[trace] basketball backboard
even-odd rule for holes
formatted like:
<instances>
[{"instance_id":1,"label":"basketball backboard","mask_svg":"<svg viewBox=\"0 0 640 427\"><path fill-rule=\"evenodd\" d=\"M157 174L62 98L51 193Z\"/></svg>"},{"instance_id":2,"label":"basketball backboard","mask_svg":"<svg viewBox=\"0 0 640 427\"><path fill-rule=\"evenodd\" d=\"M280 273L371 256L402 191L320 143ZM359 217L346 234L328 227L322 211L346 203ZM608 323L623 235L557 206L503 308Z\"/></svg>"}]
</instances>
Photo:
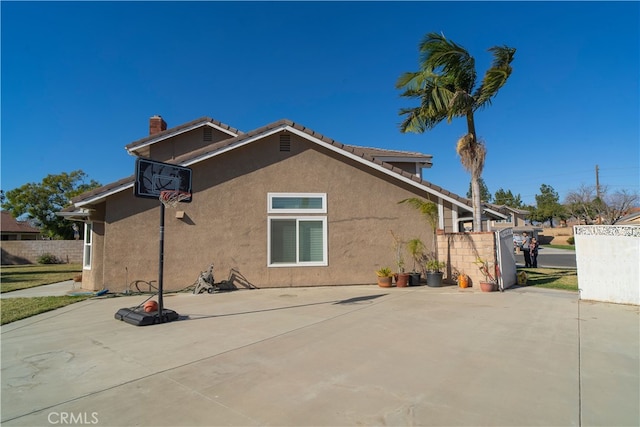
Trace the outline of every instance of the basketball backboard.
<instances>
[{"instance_id":1,"label":"basketball backboard","mask_svg":"<svg viewBox=\"0 0 640 427\"><path fill-rule=\"evenodd\" d=\"M192 175L192 171L190 168L172 164L165 163L143 158L137 158L136 162L134 194L137 197L158 199L162 191L169 190L175 190L183 192L191 193ZM180 201L187 203L191 202L191 196Z\"/></svg>"}]
</instances>

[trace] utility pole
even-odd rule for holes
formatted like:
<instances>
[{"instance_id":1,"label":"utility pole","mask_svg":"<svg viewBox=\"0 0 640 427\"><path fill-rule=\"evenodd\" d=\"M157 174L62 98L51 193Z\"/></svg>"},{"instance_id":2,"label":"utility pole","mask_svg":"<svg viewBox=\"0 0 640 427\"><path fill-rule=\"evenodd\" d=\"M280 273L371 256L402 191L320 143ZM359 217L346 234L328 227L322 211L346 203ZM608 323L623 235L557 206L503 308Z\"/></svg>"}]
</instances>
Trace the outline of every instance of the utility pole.
<instances>
[{"instance_id":1,"label":"utility pole","mask_svg":"<svg viewBox=\"0 0 640 427\"><path fill-rule=\"evenodd\" d=\"M599 169L598 165L595 166L596 186L596 191L597 199L600 200L601 200L600 188L599 179Z\"/></svg>"}]
</instances>

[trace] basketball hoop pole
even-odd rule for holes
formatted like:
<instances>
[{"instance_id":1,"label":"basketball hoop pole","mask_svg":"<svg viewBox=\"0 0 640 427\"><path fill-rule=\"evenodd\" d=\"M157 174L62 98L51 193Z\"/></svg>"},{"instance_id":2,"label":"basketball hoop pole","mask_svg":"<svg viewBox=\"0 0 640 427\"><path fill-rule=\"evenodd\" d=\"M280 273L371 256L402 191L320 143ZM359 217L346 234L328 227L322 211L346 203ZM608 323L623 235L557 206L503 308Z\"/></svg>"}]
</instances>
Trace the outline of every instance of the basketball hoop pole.
<instances>
[{"instance_id":1,"label":"basketball hoop pole","mask_svg":"<svg viewBox=\"0 0 640 427\"><path fill-rule=\"evenodd\" d=\"M160 218L159 251L159 262L158 285L158 310L159 320L161 323L164 322L163 302L163 274L164 252L164 239L165 217L165 207L163 203L160 203Z\"/></svg>"},{"instance_id":2,"label":"basketball hoop pole","mask_svg":"<svg viewBox=\"0 0 640 427\"><path fill-rule=\"evenodd\" d=\"M142 310L141 306L130 308L122 308L115 314L115 318L137 326L143 326L179 320L179 315L175 311L164 308L163 299L164 242L165 226L165 210L167 206L175 208L178 202L191 203L191 186L192 172L190 168L138 157L136 160L134 190L134 197L154 199L159 199L160 203L159 247L158 278L158 303L157 312Z\"/></svg>"}]
</instances>

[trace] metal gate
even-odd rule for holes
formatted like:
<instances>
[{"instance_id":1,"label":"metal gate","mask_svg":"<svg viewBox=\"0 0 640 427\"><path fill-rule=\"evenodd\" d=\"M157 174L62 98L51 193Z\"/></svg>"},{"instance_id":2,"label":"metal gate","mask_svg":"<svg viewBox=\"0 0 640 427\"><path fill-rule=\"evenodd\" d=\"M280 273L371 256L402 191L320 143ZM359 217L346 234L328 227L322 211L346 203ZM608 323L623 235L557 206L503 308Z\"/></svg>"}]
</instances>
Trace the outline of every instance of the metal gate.
<instances>
[{"instance_id":1,"label":"metal gate","mask_svg":"<svg viewBox=\"0 0 640 427\"><path fill-rule=\"evenodd\" d=\"M498 269L497 273L498 285L501 292L517 283L517 277L516 262L514 253L513 234L513 228L507 228L495 232L495 241L497 265Z\"/></svg>"}]
</instances>

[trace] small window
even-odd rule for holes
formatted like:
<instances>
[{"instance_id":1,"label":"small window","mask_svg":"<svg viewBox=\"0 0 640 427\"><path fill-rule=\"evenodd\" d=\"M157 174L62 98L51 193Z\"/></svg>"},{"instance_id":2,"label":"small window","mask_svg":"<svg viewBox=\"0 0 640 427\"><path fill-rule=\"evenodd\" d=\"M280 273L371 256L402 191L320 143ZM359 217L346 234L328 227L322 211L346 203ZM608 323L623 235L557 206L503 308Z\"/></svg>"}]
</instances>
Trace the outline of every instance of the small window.
<instances>
[{"instance_id":1,"label":"small window","mask_svg":"<svg viewBox=\"0 0 640 427\"><path fill-rule=\"evenodd\" d=\"M326 194L322 193L268 193L268 213L327 213L326 202Z\"/></svg>"},{"instance_id":2,"label":"small window","mask_svg":"<svg viewBox=\"0 0 640 427\"><path fill-rule=\"evenodd\" d=\"M87 270L91 269L92 253L92 223L85 223L84 243L83 258L83 269Z\"/></svg>"}]
</instances>

